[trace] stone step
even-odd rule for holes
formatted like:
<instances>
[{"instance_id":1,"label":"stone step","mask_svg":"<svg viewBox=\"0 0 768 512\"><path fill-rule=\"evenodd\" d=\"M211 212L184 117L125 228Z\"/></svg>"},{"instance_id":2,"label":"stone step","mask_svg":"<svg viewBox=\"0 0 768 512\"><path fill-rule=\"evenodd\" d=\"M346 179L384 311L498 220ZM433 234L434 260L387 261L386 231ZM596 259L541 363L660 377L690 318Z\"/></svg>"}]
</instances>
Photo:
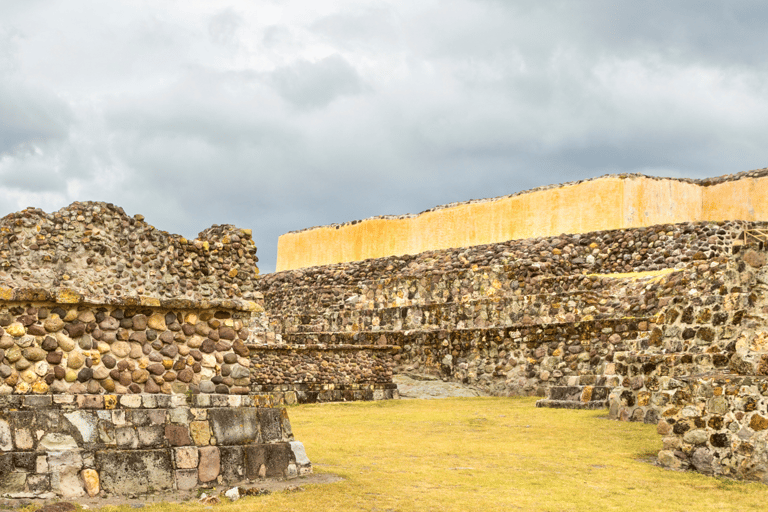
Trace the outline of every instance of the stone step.
<instances>
[{"instance_id":1,"label":"stone step","mask_svg":"<svg viewBox=\"0 0 768 512\"><path fill-rule=\"evenodd\" d=\"M630 310L622 306L627 300L622 301L607 295L598 295L591 291L580 291L570 295L554 294L495 296L417 305L409 304L376 309L366 308L326 308L323 313L312 312L290 313L271 320L271 326L279 332L311 332L389 329L393 330L426 328L441 329L454 328L462 323L464 327L490 325L512 325L516 323L535 323L536 319L544 319L544 323L555 322L574 322L587 315L597 319L612 318L632 314ZM647 317L653 316L655 309L642 310L642 316Z\"/></svg>"},{"instance_id":2,"label":"stone step","mask_svg":"<svg viewBox=\"0 0 768 512\"><path fill-rule=\"evenodd\" d=\"M481 298L488 288L495 287L501 295L534 290L540 294L553 294L564 296L573 293L583 293L585 279L600 280L599 275L587 278L580 272L563 275L558 275L537 271L535 277L531 276L521 284L521 269L520 265L516 263L512 265L455 268L416 274L399 274L373 279L352 280L346 283L335 282L332 287L314 280L309 284L292 286L289 296L284 293L280 284L268 284L263 288L265 301L272 309L291 310L293 305L298 306L304 311L310 303L326 309L333 307L343 308L350 306L380 308L395 304L407 306L412 300L422 303L439 303L446 300L446 291L449 297L462 296L460 288L462 281L469 280L478 285L470 293L473 299ZM626 280L620 286L644 287L645 283L633 278L617 277L615 281ZM605 288L599 287L591 290L593 294ZM675 272L686 272L684 268Z\"/></svg>"},{"instance_id":3,"label":"stone step","mask_svg":"<svg viewBox=\"0 0 768 512\"><path fill-rule=\"evenodd\" d=\"M599 401L603 401L607 400L613 387L601 386L579 385L577 386L553 386L549 388L548 399L558 401L576 401L580 402Z\"/></svg>"},{"instance_id":4,"label":"stone step","mask_svg":"<svg viewBox=\"0 0 768 512\"><path fill-rule=\"evenodd\" d=\"M598 400L585 402L570 400L559 400L543 399L536 402L535 406L539 408L549 408L572 409L594 410L607 408L608 404L608 400Z\"/></svg>"},{"instance_id":5,"label":"stone step","mask_svg":"<svg viewBox=\"0 0 768 512\"><path fill-rule=\"evenodd\" d=\"M461 342L488 335L498 342L500 339L511 338L523 343L536 345L563 341L576 349L574 353L583 351L585 345L601 342L601 337L616 334L622 339L610 341L614 350L621 351L629 350L629 343L648 334L641 327L647 328L652 319L647 317L624 317L617 319L595 319L576 322L553 322L545 324L526 324L498 325L490 327L480 327L440 329L391 329L348 331L330 331L285 333L281 334L282 344L291 345L343 344L356 345L396 345L403 346L418 338L419 343L429 345L437 345L446 340Z\"/></svg>"}]
</instances>

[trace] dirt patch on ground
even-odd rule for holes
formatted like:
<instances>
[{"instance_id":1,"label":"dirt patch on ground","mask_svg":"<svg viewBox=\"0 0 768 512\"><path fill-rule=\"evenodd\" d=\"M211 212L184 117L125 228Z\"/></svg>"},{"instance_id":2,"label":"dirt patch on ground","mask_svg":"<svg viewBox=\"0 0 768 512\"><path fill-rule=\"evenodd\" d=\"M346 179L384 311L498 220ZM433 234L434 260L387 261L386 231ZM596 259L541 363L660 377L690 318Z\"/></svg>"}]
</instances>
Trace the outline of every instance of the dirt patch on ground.
<instances>
[{"instance_id":1,"label":"dirt patch on ground","mask_svg":"<svg viewBox=\"0 0 768 512\"><path fill-rule=\"evenodd\" d=\"M445 382L433 376L409 373L394 375L393 380L398 386L400 397L404 399L432 399L456 397L469 397L486 396L484 393L472 387L454 382Z\"/></svg>"},{"instance_id":2,"label":"dirt patch on ground","mask_svg":"<svg viewBox=\"0 0 768 512\"><path fill-rule=\"evenodd\" d=\"M88 497L71 499L62 501L58 498L50 499L0 499L0 509L22 508L32 505L36 507L41 507L38 512L72 512L76 507L72 504L78 504L81 508L96 510L106 506L128 505L133 508L141 508L146 505L157 503L181 503L200 499L199 494L204 493L210 497L208 503L215 503L217 499L223 502L230 501L223 494L234 487L238 487L241 495L257 495L278 492L294 492L301 491L303 486L314 484L329 484L343 479L333 474L313 474L288 480L282 479L270 479L254 482L243 482L237 485L218 486L207 490L157 492L151 495L130 497L126 496L113 496L92 498Z\"/></svg>"}]
</instances>

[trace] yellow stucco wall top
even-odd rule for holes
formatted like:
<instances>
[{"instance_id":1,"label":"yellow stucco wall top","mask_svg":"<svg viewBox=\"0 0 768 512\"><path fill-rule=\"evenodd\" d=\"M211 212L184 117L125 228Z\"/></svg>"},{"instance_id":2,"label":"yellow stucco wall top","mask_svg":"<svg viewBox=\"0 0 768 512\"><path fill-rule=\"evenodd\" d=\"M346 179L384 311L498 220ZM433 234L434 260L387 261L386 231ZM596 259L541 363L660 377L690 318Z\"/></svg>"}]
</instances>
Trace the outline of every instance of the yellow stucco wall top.
<instances>
[{"instance_id":1,"label":"yellow stucco wall top","mask_svg":"<svg viewBox=\"0 0 768 512\"><path fill-rule=\"evenodd\" d=\"M415 215L384 216L343 224L315 227L283 234L278 241L277 271L404 254L415 254L429 250L468 246L541 236L553 236L564 233L584 233L597 230L620 229L689 221L752 220L768 220L768 168L717 178L699 180L652 177L636 174L606 176L584 181L544 187L501 197L443 205Z\"/></svg>"}]
</instances>

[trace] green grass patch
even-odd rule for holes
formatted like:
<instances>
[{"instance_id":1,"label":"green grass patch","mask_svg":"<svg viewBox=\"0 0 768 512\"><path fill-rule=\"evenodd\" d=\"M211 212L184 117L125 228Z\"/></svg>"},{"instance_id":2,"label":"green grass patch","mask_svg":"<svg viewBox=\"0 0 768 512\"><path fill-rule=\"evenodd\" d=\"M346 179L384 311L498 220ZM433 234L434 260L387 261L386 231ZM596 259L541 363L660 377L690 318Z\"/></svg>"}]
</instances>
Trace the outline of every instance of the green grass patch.
<instances>
[{"instance_id":1,"label":"green grass patch","mask_svg":"<svg viewBox=\"0 0 768 512\"><path fill-rule=\"evenodd\" d=\"M544 511L609 511L662 510L667 511L764 510L768 499L768 486L702 476L696 473L667 471L649 463L662 444L654 426L605 420L605 411L580 411L534 408L534 398L463 398L438 400L403 400L298 406L289 410L295 434L305 445L316 471L341 475L345 480L325 485L304 485L304 492L282 492L213 506L216 510L239 511L484 511L507 510ZM205 506L192 503L180 505L154 505L150 509L201 510Z\"/></svg>"}]
</instances>

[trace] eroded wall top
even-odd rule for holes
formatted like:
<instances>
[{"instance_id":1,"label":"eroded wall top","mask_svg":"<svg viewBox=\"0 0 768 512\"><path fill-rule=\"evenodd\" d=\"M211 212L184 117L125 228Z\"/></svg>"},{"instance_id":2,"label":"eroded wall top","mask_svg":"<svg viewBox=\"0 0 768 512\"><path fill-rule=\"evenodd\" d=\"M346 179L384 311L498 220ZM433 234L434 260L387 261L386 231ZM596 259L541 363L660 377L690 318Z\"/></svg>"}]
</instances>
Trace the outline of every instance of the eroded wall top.
<instances>
[{"instance_id":1,"label":"eroded wall top","mask_svg":"<svg viewBox=\"0 0 768 512\"><path fill-rule=\"evenodd\" d=\"M0 218L0 300L54 300L58 302L126 303L143 301L159 305L158 300L185 300L199 303L228 301L230 308L252 300L254 296L253 278L258 274L256 250L250 231L229 225L213 226L203 231L193 240L159 230L145 222L142 215L130 217L120 208L111 204L96 202L77 202L51 214L38 209L29 208Z\"/></svg>"},{"instance_id":2,"label":"eroded wall top","mask_svg":"<svg viewBox=\"0 0 768 512\"><path fill-rule=\"evenodd\" d=\"M615 229L642 227L668 223L735 220L768 221L768 168L758 170L700 180L651 177L637 174L610 175L590 180L543 187L507 196L439 206L416 215L382 216L359 221L311 228L282 235L278 241L277 271L396 255L417 254L425 251L501 242L508 240Z\"/></svg>"}]
</instances>

